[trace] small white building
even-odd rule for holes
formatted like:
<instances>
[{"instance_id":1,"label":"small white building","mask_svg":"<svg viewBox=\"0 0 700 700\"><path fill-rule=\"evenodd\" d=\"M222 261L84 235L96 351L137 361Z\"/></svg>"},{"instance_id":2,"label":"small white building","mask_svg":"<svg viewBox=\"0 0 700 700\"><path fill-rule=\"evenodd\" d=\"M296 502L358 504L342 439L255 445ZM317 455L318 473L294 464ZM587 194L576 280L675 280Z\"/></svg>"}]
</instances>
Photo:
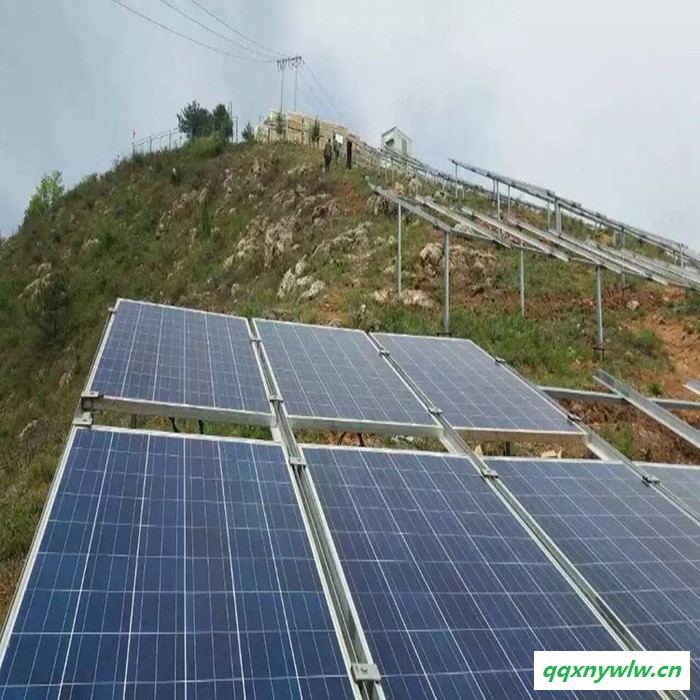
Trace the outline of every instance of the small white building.
<instances>
[{"instance_id":1,"label":"small white building","mask_svg":"<svg viewBox=\"0 0 700 700\"><path fill-rule=\"evenodd\" d=\"M412 157L413 152L412 147L412 140L397 127L395 126L390 129L381 135L381 147L393 150L402 155Z\"/></svg>"},{"instance_id":2,"label":"small white building","mask_svg":"<svg viewBox=\"0 0 700 700\"><path fill-rule=\"evenodd\" d=\"M405 156L413 156L413 141L401 131L398 126L392 126L389 131L385 131L382 135L382 148L388 148Z\"/></svg>"}]
</instances>

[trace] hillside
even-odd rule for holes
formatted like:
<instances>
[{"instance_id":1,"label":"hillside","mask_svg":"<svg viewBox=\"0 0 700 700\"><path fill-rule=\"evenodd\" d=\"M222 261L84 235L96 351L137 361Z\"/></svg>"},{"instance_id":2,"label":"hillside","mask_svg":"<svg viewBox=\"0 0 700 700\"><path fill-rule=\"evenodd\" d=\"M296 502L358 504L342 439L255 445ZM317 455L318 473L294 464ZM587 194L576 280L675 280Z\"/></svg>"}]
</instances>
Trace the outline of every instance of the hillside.
<instances>
[{"instance_id":1,"label":"hillside","mask_svg":"<svg viewBox=\"0 0 700 700\"><path fill-rule=\"evenodd\" d=\"M120 296L226 312L430 335L440 330L442 314L441 238L424 221L405 220L403 261L405 294L401 304L395 298L396 215L367 190L362 170L333 169L328 177L322 172L319 152L312 147L287 144L221 146L204 139L177 150L120 161L108 174L91 176L66 195L56 215L26 219L17 235L0 245L0 612L4 612L32 537L72 416L91 364L110 305ZM467 241L451 246L452 333L471 338L541 383L591 388L596 364L592 349L595 334L594 273L582 266L527 255L527 319L519 316L518 257ZM681 384L690 376L700 376L700 296L632 280L629 288L621 291L614 276L605 274L606 367L645 391L682 396ZM594 424L607 423L602 432L633 456L648 459L694 457L674 442L659 438L659 429L621 409L583 412ZM487 210L491 203L475 197L471 205ZM409 183L388 183L400 190ZM425 194L436 194L423 183Z\"/></svg>"}]
</instances>

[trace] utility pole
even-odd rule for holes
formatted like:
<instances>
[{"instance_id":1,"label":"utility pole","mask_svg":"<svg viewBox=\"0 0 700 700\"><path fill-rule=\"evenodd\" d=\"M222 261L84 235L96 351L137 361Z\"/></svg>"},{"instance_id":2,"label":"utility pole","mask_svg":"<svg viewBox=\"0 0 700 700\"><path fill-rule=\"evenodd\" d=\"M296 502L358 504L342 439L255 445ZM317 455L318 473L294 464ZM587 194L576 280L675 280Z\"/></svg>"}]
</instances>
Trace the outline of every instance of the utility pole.
<instances>
[{"instance_id":1,"label":"utility pole","mask_svg":"<svg viewBox=\"0 0 700 700\"><path fill-rule=\"evenodd\" d=\"M280 114L282 114L284 110L284 73L285 69L288 65L292 67L297 71L295 74L295 83L294 106L296 111L296 101L297 83L296 78L298 74L298 66L305 64L301 55L294 56L281 58L277 60L277 68L282 72L281 89Z\"/></svg>"}]
</instances>

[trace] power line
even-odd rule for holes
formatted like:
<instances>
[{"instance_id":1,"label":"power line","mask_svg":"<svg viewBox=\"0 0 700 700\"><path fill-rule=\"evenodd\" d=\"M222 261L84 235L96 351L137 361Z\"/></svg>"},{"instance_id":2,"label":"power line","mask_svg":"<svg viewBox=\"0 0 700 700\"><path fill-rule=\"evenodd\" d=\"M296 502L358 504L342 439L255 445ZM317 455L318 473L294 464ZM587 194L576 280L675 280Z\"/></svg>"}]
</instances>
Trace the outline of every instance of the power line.
<instances>
[{"instance_id":1,"label":"power line","mask_svg":"<svg viewBox=\"0 0 700 700\"><path fill-rule=\"evenodd\" d=\"M233 27L225 21L213 13L197 0L190 0L194 5L218 22L240 37L262 50L268 55L273 55L282 58L283 54L275 50L269 48L249 37Z\"/></svg>"},{"instance_id":2,"label":"power line","mask_svg":"<svg viewBox=\"0 0 700 700\"><path fill-rule=\"evenodd\" d=\"M322 95L335 113L336 116L342 120L342 116L340 110L336 106L328 94L325 90L320 82L316 77L314 73L307 63L304 66L320 90Z\"/></svg>"},{"instance_id":3,"label":"power line","mask_svg":"<svg viewBox=\"0 0 700 700\"><path fill-rule=\"evenodd\" d=\"M226 51L200 41L194 38L180 32L146 15L124 3L120 0L111 0L116 4L145 20L171 33L192 43L217 53L239 60L258 62L262 60L248 56L243 56Z\"/></svg>"},{"instance_id":4,"label":"power line","mask_svg":"<svg viewBox=\"0 0 700 700\"><path fill-rule=\"evenodd\" d=\"M263 56L265 55L258 51L233 40L204 24L195 18L189 15L171 3L167 0L159 0L160 2L190 21L214 35L243 50ZM249 59L257 61L273 63L275 58L267 57L259 59Z\"/></svg>"}]
</instances>

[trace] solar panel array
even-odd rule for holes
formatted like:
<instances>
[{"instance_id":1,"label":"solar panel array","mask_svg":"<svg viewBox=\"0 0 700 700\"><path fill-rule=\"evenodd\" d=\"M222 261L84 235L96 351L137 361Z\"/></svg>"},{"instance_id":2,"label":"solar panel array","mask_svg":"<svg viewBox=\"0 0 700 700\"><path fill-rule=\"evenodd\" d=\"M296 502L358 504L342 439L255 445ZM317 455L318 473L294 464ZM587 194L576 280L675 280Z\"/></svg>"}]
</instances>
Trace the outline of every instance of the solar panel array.
<instances>
[{"instance_id":1,"label":"solar panel array","mask_svg":"<svg viewBox=\"0 0 700 700\"><path fill-rule=\"evenodd\" d=\"M670 466L646 466L644 470L659 478L663 486L667 489L685 505L700 516L700 467L685 467Z\"/></svg>"},{"instance_id":2,"label":"solar panel array","mask_svg":"<svg viewBox=\"0 0 700 700\"><path fill-rule=\"evenodd\" d=\"M391 424L398 426L434 426L433 422L426 410L400 377L382 357L363 331L260 320L255 319L256 324L288 412L292 418L323 419L341 426L343 421L357 425L362 423Z\"/></svg>"},{"instance_id":3,"label":"solar panel array","mask_svg":"<svg viewBox=\"0 0 700 700\"><path fill-rule=\"evenodd\" d=\"M0 667L0 697L233 698L353 697L345 663L281 447L277 444L80 429L75 434L50 512Z\"/></svg>"},{"instance_id":4,"label":"solar panel array","mask_svg":"<svg viewBox=\"0 0 700 700\"><path fill-rule=\"evenodd\" d=\"M497 470L506 485L648 650L691 650L692 676L700 675L700 526L624 465L607 463L512 461L498 461Z\"/></svg>"},{"instance_id":5,"label":"solar panel array","mask_svg":"<svg viewBox=\"0 0 700 700\"><path fill-rule=\"evenodd\" d=\"M0 645L0 698L108 697L113 698L358 698L348 667L357 657L341 644L341 630L324 587L304 514L315 497L338 557L325 560L348 584L350 605L359 615L344 631L352 637L358 621L388 698L531 698L534 650L598 650L619 648L615 638L498 493L466 457L388 450L304 446L307 472L293 477L281 443L94 428L74 428ZM584 433L526 383L469 341L377 334L403 372L396 371L363 332L256 320L268 368L294 426L403 432L416 435L441 428L411 384L457 428L497 436L583 437ZM623 465L565 461L499 460L494 464L503 481L646 649L690 649L696 675L700 669L700 526ZM119 300L87 389L137 408L149 403L166 415L178 405L204 420L216 408L248 422L251 415L273 419L265 384L245 319ZM651 468L671 491L700 513L700 491L693 470Z\"/></svg>"},{"instance_id":6,"label":"solar panel array","mask_svg":"<svg viewBox=\"0 0 700 700\"><path fill-rule=\"evenodd\" d=\"M382 685L389 698L532 698L532 651L549 649L598 650L618 648L613 638L466 458L445 455L304 446L304 452L371 649L382 675Z\"/></svg>"},{"instance_id":7,"label":"solar panel array","mask_svg":"<svg viewBox=\"0 0 700 700\"><path fill-rule=\"evenodd\" d=\"M252 348L246 320L242 318L145 303L119 300L88 390L116 398L269 414L270 408L260 368Z\"/></svg>"},{"instance_id":8,"label":"solar panel array","mask_svg":"<svg viewBox=\"0 0 700 700\"><path fill-rule=\"evenodd\" d=\"M442 410L447 420L458 430L497 432L495 431L583 435L581 429L570 423L565 414L550 403L518 377L496 362L491 356L469 340L398 335L378 333L374 336L435 406Z\"/></svg>"}]
</instances>

